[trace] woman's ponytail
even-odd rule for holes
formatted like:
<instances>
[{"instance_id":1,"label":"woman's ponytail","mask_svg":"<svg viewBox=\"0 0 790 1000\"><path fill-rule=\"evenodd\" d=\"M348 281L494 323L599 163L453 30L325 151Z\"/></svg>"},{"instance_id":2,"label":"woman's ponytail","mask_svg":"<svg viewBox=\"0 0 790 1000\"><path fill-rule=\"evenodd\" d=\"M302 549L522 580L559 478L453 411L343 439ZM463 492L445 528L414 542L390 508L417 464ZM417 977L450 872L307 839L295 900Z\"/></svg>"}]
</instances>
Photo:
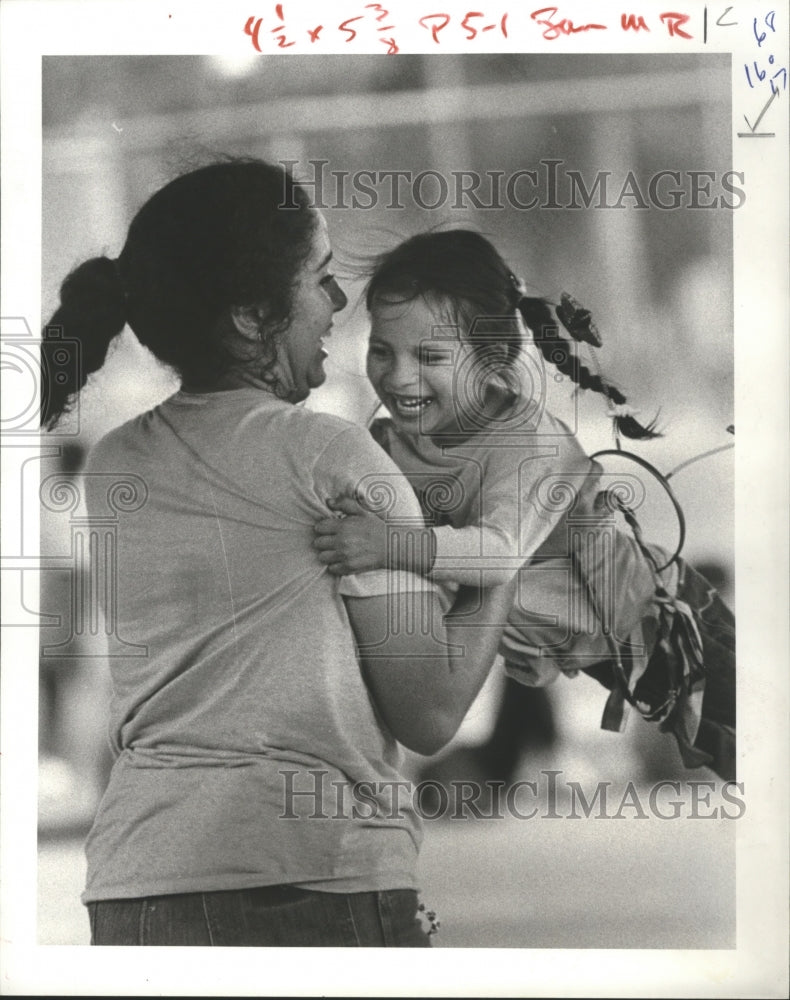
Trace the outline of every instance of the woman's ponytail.
<instances>
[{"instance_id":1,"label":"woman's ponytail","mask_svg":"<svg viewBox=\"0 0 790 1000\"><path fill-rule=\"evenodd\" d=\"M95 257L83 263L67 276L60 289L60 305L45 328L41 344L41 359L42 377L40 412L41 426L51 430L73 404L74 398L84 385L89 375L102 367L111 341L122 331L126 323L126 305L124 289L115 261L105 257Z\"/></svg>"},{"instance_id":2,"label":"woman's ponytail","mask_svg":"<svg viewBox=\"0 0 790 1000\"><path fill-rule=\"evenodd\" d=\"M534 338L535 343L545 359L556 367L558 371L572 379L580 389L588 389L604 395L609 402L616 433L632 439L650 439L662 436L655 430L655 421L646 426L640 424L626 405L628 400L619 389L579 362L574 352L572 342L560 336L558 323L547 300L523 295L518 300L517 307ZM564 294L561 306L555 308L557 315L575 339L586 342L594 346L600 345L597 331L591 322L589 313Z\"/></svg>"}]
</instances>

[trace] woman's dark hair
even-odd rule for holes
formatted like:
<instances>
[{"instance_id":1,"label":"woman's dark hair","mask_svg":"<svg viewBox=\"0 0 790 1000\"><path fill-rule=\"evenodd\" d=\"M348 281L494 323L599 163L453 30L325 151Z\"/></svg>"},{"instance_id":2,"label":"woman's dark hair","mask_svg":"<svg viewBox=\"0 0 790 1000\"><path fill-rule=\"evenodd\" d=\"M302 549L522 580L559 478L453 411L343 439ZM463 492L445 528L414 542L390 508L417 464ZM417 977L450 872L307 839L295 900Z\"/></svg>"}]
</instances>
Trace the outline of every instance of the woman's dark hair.
<instances>
[{"instance_id":1,"label":"woman's dark hair","mask_svg":"<svg viewBox=\"0 0 790 1000\"><path fill-rule=\"evenodd\" d=\"M453 321L466 328L486 335L480 338L472 337L470 343L475 353L492 352L492 334L495 330L501 359L506 368L516 364L523 338L514 312L520 312L544 358L581 388L601 393L614 404L626 404L626 398L618 388L578 362L571 343L559 335L558 323L547 300L526 295L516 277L489 240L473 230L455 229L417 234L375 260L366 291L366 304L369 312L377 301L410 301L419 297L439 296L450 300L454 311ZM644 428L629 414L615 416L616 429L626 437L649 438L657 436L652 425Z\"/></svg>"},{"instance_id":2,"label":"woman's dark hair","mask_svg":"<svg viewBox=\"0 0 790 1000\"><path fill-rule=\"evenodd\" d=\"M316 217L306 194L286 170L259 160L245 159L211 164L177 178L155 193L132 220L123 250L116 261L101 256L84 262L65 278L60 291L61 304L47 325L41 347L42 367L41 423L53 428L91 373L102 367L110 343L128 323L138 339L161 361L172 367L184 382L203 387L215 385L218 375L242 359L234 352L227 334L231 308L266 304L266 330L258 352L256 373L267 379L274 361L275 339L288 324L297 274L310 252ZM63 349L63 340L77 340L80 350L79 362L67 376L62 365L53 377L55 355Z\"/></svg>"}]
</instances>

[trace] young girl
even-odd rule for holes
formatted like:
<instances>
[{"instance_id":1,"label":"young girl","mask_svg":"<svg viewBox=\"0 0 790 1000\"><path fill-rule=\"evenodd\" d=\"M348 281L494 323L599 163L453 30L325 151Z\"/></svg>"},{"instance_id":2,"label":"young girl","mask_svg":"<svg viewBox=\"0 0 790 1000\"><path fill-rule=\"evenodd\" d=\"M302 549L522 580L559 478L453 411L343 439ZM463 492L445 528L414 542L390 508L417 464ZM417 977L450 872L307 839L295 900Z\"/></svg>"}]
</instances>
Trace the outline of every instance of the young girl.
<instances>
[{"instance_id":1,"label":"young girl","mask_svg":"<svg viewBox=\"0 0 790 1000\"><path fill-rule=\"evenodd\" d=\"M645 439L657 436L653 428L640 426L619 390L581 364L546 301L529 296L490 242L473 231L454 230L417 235L377 260L365 295L372 322L367 362L368 378L391 417L373 421L371 433L406 475L421 502L427 526L410 546L376 499L387 496L382 483L361 482L356 496L336 499L337 518L319 521L315 543L320 558L336 575L387 566L408 567L445 584L489 586L518 576L518 591L500 647L508 675L528 685L543 685L582 668L611 690L602 721L603 728L622 729L627 703L675 734L686 766L707 765L729 781L735 774L734 619L712 587L688 565L643 541L631 505L638 505L639 481L636 476L607 477L599 464L587 457L570 428L545 409L544 367L606 397L618 435ZM588 313L565 295L555 314L575 340L601 345ZM624 516L632 530L618 530Z\"/></svg>"}]
</instances>

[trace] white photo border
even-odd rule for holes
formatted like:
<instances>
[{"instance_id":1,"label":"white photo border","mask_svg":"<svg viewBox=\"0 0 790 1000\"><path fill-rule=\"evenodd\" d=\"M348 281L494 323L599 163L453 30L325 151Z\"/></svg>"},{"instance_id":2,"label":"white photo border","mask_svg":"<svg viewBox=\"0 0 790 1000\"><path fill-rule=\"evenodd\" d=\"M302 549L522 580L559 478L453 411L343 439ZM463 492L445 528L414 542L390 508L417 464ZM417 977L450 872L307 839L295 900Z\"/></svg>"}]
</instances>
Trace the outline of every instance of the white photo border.
<instances>
[{"instance_id":1,"label":"white photo border","mask_svg":"<svg viewBox=\"0 0 790 1000\"><path fill-rule=\"evenodd\" d=\"M37 636L26 629L3 630L2 978L7 993L51 995L377 995L625 996L776 997L787 995L788 887L787 837L788 599L788 90L755 89L738 68L755 58L755 18L762 24L772 7L762 3L704 4L695 1L678 5L689 15L690 41L660 33L590 32L551 38L525 33L516 51L555 52L731 52L733 64L732 123L733 167L746 175L747 202L734 214L736 422L736 534L738 647L739 779L744 782L747 809L737 829L737 947L732 951L636 951L473 949L414 953L385 967L382 954L365 952L351 963L343 952L302 955L298 950L268 951L263 961L255 949L219 953L157 949L131 954L124 949L46 948L36 945L36 727L25 721L37 718ZM250 14L272 14L275 4L97 0L6 0L0 9L2 36L2 317L26 317L35 331L41 311L41 57L47 54L248 54L252 41L243 29ZM437 7L461 18L470 4L446 0L437 5L392 0L401 51L435 52L437 44L417 20ZM350 16L357 4L332 0L319 4L293 0L285 5L297 21L320 6L321 18ZM517 4L504 2L482 6L511 11L511 38L491 31L490 50L513 51ZM10 483L3 497L4 540L23 514ZM581 25L592 18L589 3L561 3L561 14ZM666 4L645 1L637 9L652 24L660 24ZM781 52L787 52L787 8L774 11ZM463 37L448 37L441 51L467 51ZM326 44L322 51L350 52L342 36ZM595 19L615 23L620 11L598 9ZM384 50L362 39L354 52ZM704 7L706 42L701 38Z\"/></svg>"}]
</instances>

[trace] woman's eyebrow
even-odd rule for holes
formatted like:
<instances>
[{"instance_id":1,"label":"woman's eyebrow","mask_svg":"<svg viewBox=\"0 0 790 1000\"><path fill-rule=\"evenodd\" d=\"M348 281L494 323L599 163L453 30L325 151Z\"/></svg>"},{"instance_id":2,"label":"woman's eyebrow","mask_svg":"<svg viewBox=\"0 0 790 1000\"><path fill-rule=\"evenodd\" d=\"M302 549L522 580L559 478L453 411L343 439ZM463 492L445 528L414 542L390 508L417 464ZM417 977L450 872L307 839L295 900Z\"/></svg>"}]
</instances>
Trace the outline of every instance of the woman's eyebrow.
<instances>
[{"instance_id":1,"label":"woman's eyebrow","mask_svg":"<svg viewBox=\"0 0 790 1000\"><path fill-rule=\"evenodd\" d=\"M333 256L333 251L330 251L317 266L316 269L315 267L316 272L321 270L326 267L329 262Z\"/></svg>"}]
</instances>

